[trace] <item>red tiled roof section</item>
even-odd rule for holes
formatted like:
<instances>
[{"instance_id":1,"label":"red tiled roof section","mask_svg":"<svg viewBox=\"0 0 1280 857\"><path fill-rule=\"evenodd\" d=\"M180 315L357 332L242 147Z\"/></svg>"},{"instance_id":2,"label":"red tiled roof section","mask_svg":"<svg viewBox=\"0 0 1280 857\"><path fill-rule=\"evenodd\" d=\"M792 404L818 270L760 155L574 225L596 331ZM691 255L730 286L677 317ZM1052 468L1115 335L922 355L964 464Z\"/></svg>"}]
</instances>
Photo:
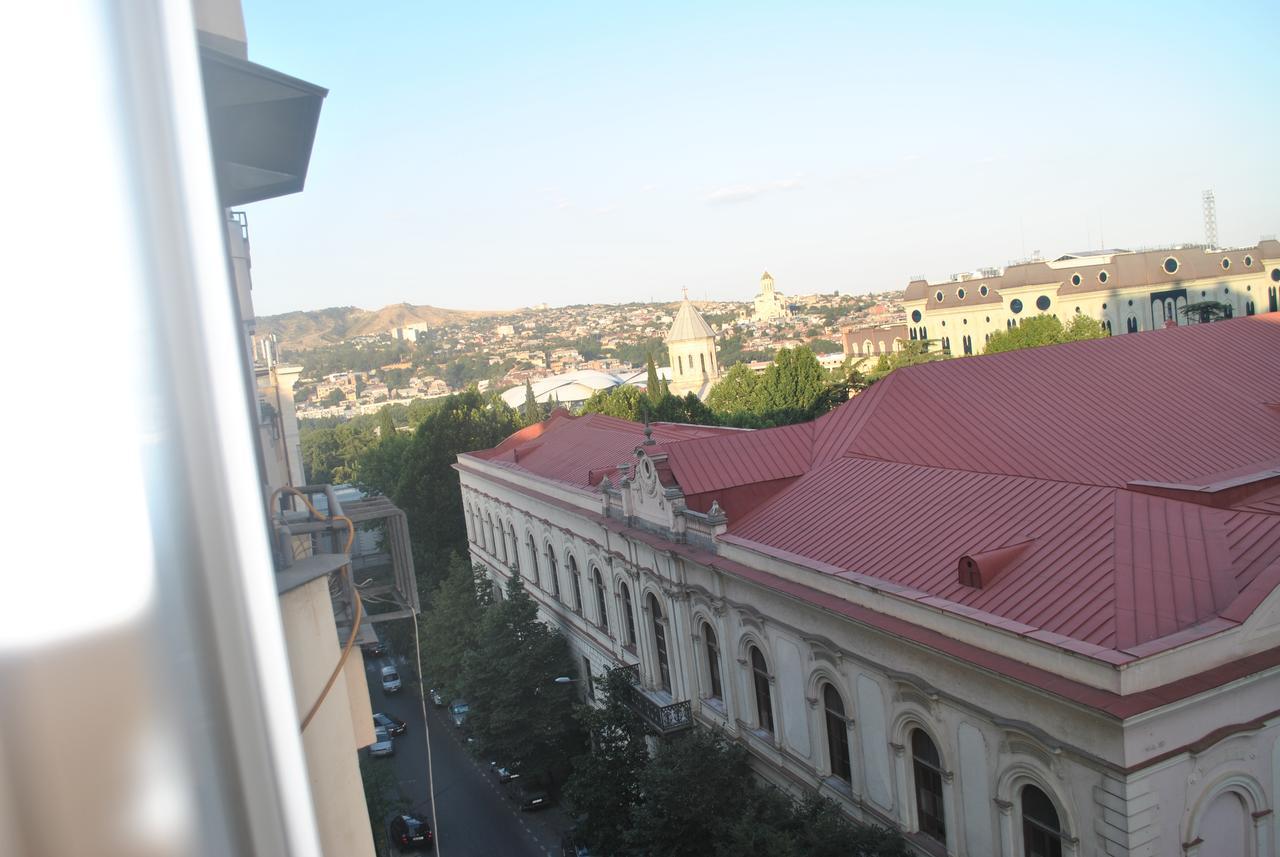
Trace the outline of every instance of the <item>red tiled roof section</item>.
<instances>
[{"instance_id":1,"label":"red tiled roof section","mask_svg":"<svg viewBox=\"0 0 1280 857\"><path fill-rule=\"evenodd\" d=\"M516 432L496 447L466 454L501 464L507 464L548 479L581 487L590 487L631 457L635 448L645 441L642 424L594 413L575 417L562 410L557 410L546 420ZM706 436L731 430L709 427L667 423L655 423L651 425L653 439L659 444Z\"/></svg>"},{"instance_id":2,"label":"red tiled roof section","mask_svg":"<svg viewBox=\"0 0 1280 857\"><path fill-rule=\"evenodd\" d=\"M807 471L811 460L814 422L769 429L736 432L670 443L666 448L673 473L685 494L700 494L719 489L797 476Z\"/></svg>"},{"instance_id":3,"label":"red tiled roof section","mask_svg":"<svg viewBox=\"0 0 1280 857\"><path fill-rule=\"evenodd\" d=\"M838 410L816 438L814 462L852 455L933 466L1114 486L1136 479L1179 482L1253 463L1280 450L1280 414L1265 403L1280 401L1280 372L1262 368L1280 366L1280 313L979 357L951 360L900 370ZM1223 366L1251 368L1223 378Z\"/></svg>"},{"instance_id":4,"label":"red tiled roof section","mask_svg":"<svg viewBox=\"0 0 1280 857\"><path fill-rule=\"evenodd\" d=\"M1037 629L1072 640L1121 651L1198 625L1222 613L1263 573L1280 562L1280 517L1224 510L1104 487L919 466L849 457L822 464L762 508L731 526L726 539L824 568L829 573L879 587L886 583L913 598L933 597L991 624L1024 633ZM957 566L959 557L1029 543L991 585L978 589L960 583Z\"/></svg>"}]
</instances>

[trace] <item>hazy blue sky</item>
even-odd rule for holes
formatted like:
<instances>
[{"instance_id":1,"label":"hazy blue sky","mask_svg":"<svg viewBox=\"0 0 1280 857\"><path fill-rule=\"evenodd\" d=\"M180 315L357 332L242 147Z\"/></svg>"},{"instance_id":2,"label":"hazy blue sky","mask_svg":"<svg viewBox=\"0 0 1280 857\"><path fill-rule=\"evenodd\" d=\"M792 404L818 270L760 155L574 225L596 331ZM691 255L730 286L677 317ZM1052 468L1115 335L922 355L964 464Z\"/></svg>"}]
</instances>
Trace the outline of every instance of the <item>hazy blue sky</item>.
<instances>
[{"instance_id":1,"label":"hazy blue sky","mask_svg":"<svg viewBox=\"0 0 1280 857\"><path fill-rule=\"evenodd\" d=\"M1187 5L902 3L583 3L313 3L245 0L250 59L328 88L305 193L249 206L257 309L262 314L349 304L373 308L400 301L466 308L677 298L685 284L694 298L750 299L765 268L785 294L902 288L913 273L935 278L1041 251L1051 255L1100 243L1124 247L1202 240L1200 191L1216 188L1221 241L1241 245L1280 231L1280 114L1275 103L1280 86L1280 3Z\"/></svg>"}]
</instances>

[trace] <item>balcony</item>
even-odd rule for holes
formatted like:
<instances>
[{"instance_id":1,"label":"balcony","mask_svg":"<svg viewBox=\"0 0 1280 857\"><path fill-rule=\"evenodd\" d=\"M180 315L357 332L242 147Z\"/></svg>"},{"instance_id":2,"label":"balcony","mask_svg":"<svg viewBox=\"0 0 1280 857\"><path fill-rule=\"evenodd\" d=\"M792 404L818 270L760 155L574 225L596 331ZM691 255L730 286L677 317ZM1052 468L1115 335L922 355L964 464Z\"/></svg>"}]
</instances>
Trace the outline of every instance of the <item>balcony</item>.
<instances>
[{"instance_id":1,"label":"balcony","mask_svg":"<svg viewBox=\"0 0 1280 857\"><path fill-rule=\"evenodd\" d=\"M640 683L638 664L616 668L611 671L625 676L629 682L630 692L625 702L633 710L652 728L660 735L670 735L693 726L692 708L689 701L665 703L660 699L655 698L653 693L644 689Z\"/></svg>"}]
</instances>

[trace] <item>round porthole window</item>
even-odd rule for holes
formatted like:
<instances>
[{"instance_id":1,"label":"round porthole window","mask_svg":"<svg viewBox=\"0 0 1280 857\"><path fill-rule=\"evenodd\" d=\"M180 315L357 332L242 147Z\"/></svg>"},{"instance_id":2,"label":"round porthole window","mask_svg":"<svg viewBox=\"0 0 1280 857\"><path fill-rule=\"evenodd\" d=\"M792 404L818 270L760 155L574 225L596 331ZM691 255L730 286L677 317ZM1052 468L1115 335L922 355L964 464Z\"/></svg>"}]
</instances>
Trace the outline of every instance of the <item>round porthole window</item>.
<instances>
[{"instance_id":1,"label":"round porthole window","mask_svg":"<svg viewBox=\"0 0 1280 857\"><path fill-rule=\"evenodd\" d=\"M1081 284L1082 280L1081 276L1077 273L1071 276L1071 281L1072 285L1077 286Z\"/></svg>"},{"instance_id":2,"label":"round porthole window","mask_svg":"<svg viewBox=\"0 0 1280 857\"><path fill-rule=\"evenodd\" d=\"M1129 300L1128 301L1128 306L1133 306L1133 300L1131 299Z\"/></svg>"},{"instance_id":3,"label":"round porthole window","mask_svg":"<svg viewBox=\"0 0 1280 857\"><path fill-rule=\"evenodd\" d=\"M1021 312L1023 308L1023 305L1020 299L1013 299L1010 303L1009 308L1012 313L1017 314Z\"/></svg>"},{"instance_id":4,"label":"round porthole window","mask_svg":"<svg viewBox=\"0 0 1280 857\"><path fill-rule=\"evenodd\" d=\"M1207 296L1207 292L1206 290L1202 290L1201 295L1202 297L1206 297Z\"/></svg>"},{"instance_id":5,"label":"round porthole window","mask_svg":"<svg viewBox=\"0 0 1280 857\"><path fill-rule=\"evenodd\" d=\"M1246 285L1246 290L1247 292L1251 292L1251 285Z\"/></svg>"},{"instance_id":6,"label":"round porthole window","mask_svg":"<svg viewBox=\"0 0 1280 857\"><path fill-rule=\"evenodd\" d=\"M1097 278L1100 283L1104 284L1108 281L1109 277L1107 271L1103 270L1098 273Z\"/></svg>"},{"instance_id":7,"label":"round porthole window","mask_svg":"<svg viewBox=\"0 0 1280 857\"><path fill-rule=\"evenodd\" d=\"M1246 255L1243 260L1245 267L1251 267L1253 263L1252 256Z\"/></svg>"},{"instance_id":8,"label":"round porthole window","mask_svg":"<svg viewBox=\"0 0 1280 857\"><path fill-rule=\"evenodd\" d=\"M941 323L942 328L943 327L946 327L946 322L944 319Z\"/></svg>"},{"instance_id":9,"label":"round porthole window","mask_svg":"<svg viewBox=\"0 0 1280 857\"><path fill-rule=\"evenodd\" d=\"M1169 257L1164 260L1163 267L1166 273L1171 274L1176 273L1179 267L1178 261L1174 257Z\"/></svg>"},{"instance_id":10,"label":"round porthole window","mask_svg":"<svg viewBox=\"0 0 1280 857\"><path fill-rule=\"evenodd\" d=\"M986 324L987 323L990 323L991 319L988 315L985 319Z\"/></svg>"},{"instance_id":11,"label":"round porthole window","mask_svg":"<svg viewBox=\"0 0 1280 857\"><path fill-rule=\"evenodd\" d=\"M1108 308L1108 304L1103 302L1102 309L1105 310Z\"/></svg>"},{"instance_id":12,"label":"round porthole window","mask_svg":"<svg viewBox=\"0 0 1280 857\"><path fill-rule=\"evenodd\" d=\"M1229 294L1230 292L1230 287L1228 286L1224 286L1224 294Z\"/></svg>"},{"instance_id":13,"label":"round porthole window","mask_svg":"<svg viewBox=\"0 0 1280 857\"><path fill-rule=\"evenodd\" d=\"M1272 281L1276 282L1280 282L1280 268L1276 269L1273 269L1270 276Z\"/></svg>"},{"instance_id":14,"label":"round porthole window","mask_svg":"<svg viewBox=\"0 0 1280 857\"><path fill-rule=\"evenodd\" d=\"M985 297L989 294L989 290L988 286L984 284L984 285L980 286L979 292L981 296Z\"/></svg>"},{"instance_id":15,"label":"round porthole window","mask_svg":"<svg viewBox=\"0 0 1280 857\"><path fill-rule=\"evenodd\" d=\"M967 325L968 321L967 317L962 320L962 324Z\"/></svg>"},{"instance_id":16,"label":"round porthole window","mask_svg":"<svg viewBox=\"0 0 1280 857\"><path fill-rule=\"evenodd\" d=\"M966 296L966 292L964 288L958 288L956 294L958 299L963 300Z\"/></svg>"},{"instance_id":17,"label":"round porthole window","mask_svg":"<svg viewBox=\"0 0 1280 857\"><path fill-rule=\"evenodd\" d=\"M1036 303L1037 309L1041 311L1047 311L1051 304L1050 297L1042 295L1037 298Z\"/></svg>"},{"instance_id":18,"label":"round porthole window","mask_svg":"<svg viewBox=\"0 0 1280 857\"><path fill-rule=\"evenodd\" d=\"M1231 264L1229 258L1224 257L1221 262L1222 268L1225 270L1229 269Z\"/></svg>"},{"instance_id":19,"label":"round porthole window","mask_svg":"<svg viewBox=\"0 0 1280 857\"><path fill-rule=\"evenodd\" d=\"M943 302L944 298L944 293L940 290L935 293L935 298L937 302Z\"/></svg>"},{"instance_id":20,"label":"round porthole window","mask_svg":"<svg viewBox=\"0 0 1280 857\"><path fill-rule=\"evenodd\" d=\"M922 315L919 310L913 310L911 314L911 318L914 323L918 323L921 321Z\"/></svg>"},{"instance_id":21,"label":"round porthole window","mask_svg":"<svg viewBox=\"0 0 1280 857\"><path fill-rule=\"evenodd\" d=\"M1076 306L1074 312L1076 314L1080 314L1081 310L1079 306Z\"/></svg>"}]
</instances>

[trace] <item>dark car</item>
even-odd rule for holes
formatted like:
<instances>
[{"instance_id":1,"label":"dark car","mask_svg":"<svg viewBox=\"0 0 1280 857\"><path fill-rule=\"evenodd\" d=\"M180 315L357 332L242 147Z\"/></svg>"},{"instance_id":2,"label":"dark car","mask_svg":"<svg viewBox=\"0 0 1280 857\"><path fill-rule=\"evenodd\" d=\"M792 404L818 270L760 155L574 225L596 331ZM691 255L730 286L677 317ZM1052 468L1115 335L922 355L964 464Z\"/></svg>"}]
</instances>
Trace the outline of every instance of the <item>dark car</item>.
<instances>
[{"instance_id":1,"label":"dark car","mask_svg":"<svg viewBox=\"0 0 1280 857\"><path fill-rule=\"evenodd\" d=\"M406 723L401 719L393 715L381 713L373 713L373 719L375 727L383 727L391 736L399 736L406 732Z\"/></svg>"},{"instance_id":2,"label":"dark car","mask_svg":"<svg viewBox=\"0 0 1280 857\"><path fill-rule=\"evenodd\" d=\"M366 656L377 657L383 656L386 652L385 647L380 639L372 642L361 643L361 648Z\"/></svg>"},{"instance_id":3,"label":"dark car","mask_svg":"<svg viewBox=\"0 0 1280 857\"><path fill-rule=\"evenodd\" d=\"M398 815L391 820L388 825L388 839L401 851L417 850L431 847L433 840L433 833L427 822L414 816L404 815Z\"/></svg>"},{"instance_id":4,"label":"dark car","mask_svg":"<svg viewBox=\"0 0 1280 857\"><path fill-rule=\"evenodd\" d=\"M546 790L533 784L526 784L520 779L508 783L511 797L521 811L533 811L548 808L551 804L550 796Z\"/></svg>"},{"instance_id":5,"label":"dark car","mask_svg":"<svg viewBox=\"0 0 1280 857\"><path fill-rule=\"evenodd\" d=\"M505 766L500 766L495 762L490 763L491 770L498 779L500 783L507 783L520 777L520 774Z\"/></svg>"}]
</instances>

